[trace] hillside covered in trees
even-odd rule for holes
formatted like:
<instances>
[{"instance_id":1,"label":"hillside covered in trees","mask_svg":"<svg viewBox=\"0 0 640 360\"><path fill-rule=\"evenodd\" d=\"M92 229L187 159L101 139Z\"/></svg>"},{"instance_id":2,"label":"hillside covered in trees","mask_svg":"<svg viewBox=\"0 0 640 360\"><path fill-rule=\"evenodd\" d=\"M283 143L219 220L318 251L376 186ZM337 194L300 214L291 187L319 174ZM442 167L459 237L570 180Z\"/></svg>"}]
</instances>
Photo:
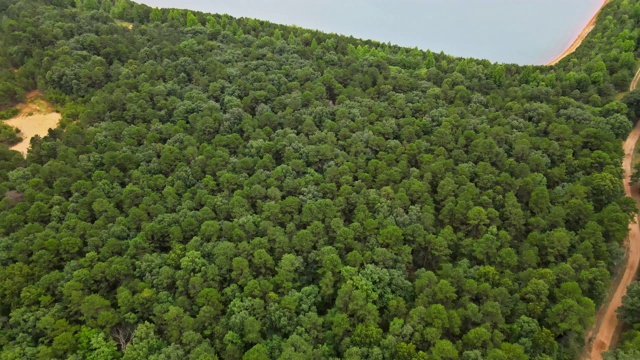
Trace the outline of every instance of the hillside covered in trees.
<instances>
[{"instance_id":1,"label":"hillside covered in trees","mask_svg":"<svg viewBox=\"0 0 640 360\"><path fill-rule=\"evenodd\" d=\"M596 27L577 52L553 67L516 66L448 56L258 21L186 11L153 9L124 0L0 0L0 111L9 110L36 87L63 112L63 127L33 139L27 158L0 145L0 359L267 359L532 360L573 359L581 350L586 332L607 290L635 205L622 195L621 144L640 109L637 93L621 98L635 72L640 30L640 0L612 0L603 11Z\"/></svg>"}]
</instances>

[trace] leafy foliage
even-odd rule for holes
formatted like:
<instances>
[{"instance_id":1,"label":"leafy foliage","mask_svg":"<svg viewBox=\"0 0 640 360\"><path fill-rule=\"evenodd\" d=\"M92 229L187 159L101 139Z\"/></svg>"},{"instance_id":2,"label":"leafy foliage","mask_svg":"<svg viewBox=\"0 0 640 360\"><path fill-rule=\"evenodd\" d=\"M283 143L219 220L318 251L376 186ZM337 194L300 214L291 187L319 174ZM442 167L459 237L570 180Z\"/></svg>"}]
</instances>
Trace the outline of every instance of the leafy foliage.
<instances>
[{"instance_id":1,"label":"leafy foliage","mask_svg":"<svg viewBox=\"0 0 640 360\"><path fill-rule=\"evenodd\" d=\"M19 113L19 110L16 108L11 108L4 111L0 111L0 120L6 120L11 118L15 116Z\"/></svg>"},{"instance_id":2,"label":"leafy foliage","mask_svg":"<svg viewBox=\"0 0 640 360\"><path fill-rule=\"evenodd\" d=\"M252 20L177 10L152 9L124 0L1 0L3 58L17 69L13 82L24 91L35 85L62 108L67 127L32 140L32 149L24 162L0 150L0 162L13 170L0 174L0 193L22 194L20 201L0 200L0 343L5 358L369 359L570 359L577 355L598 303L602 301L635 206L622 196L620 143L630 128L629 106L613 97L631 80L638 37L637 1L613 0L583 48L556 67L523 67L448 56ZM115 19L134 23L132 29L117 25Z\"/></svg>"},{"instance_id":3,"label":"leafy foliage","mask_svg":"<svg viewBox=\"0 0 640 360\"><path fill-rule=\"evenodd\" d=\"M18 143L23 139L20 135L19 130L8 125L0 121L0 145L11 146Z\"/></svg>"}]
</instances>

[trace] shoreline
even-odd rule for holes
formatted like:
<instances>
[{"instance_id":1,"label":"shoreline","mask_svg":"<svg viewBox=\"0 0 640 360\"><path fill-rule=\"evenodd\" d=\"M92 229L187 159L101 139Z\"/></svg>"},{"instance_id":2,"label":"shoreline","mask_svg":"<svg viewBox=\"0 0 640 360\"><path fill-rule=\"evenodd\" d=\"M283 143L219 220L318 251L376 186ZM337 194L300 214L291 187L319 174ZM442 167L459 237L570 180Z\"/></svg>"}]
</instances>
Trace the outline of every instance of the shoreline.
<instances>
[{"instance_id":1,"label":"shoreline","mask_svg":"<svg viewBox=\"0 0 640 360\"><path fill-rule=\"evenodd\" d=\"M608 4L609 0L604 0L602 4L594 15L591 19L577 36L568 48L564 49L566 50L549 62L544 65L548 66L552 66L556 64L564 58L575 51L581 44L591 31L595 28L598 16L604 7Z\"/></svg>"}]
</instances>

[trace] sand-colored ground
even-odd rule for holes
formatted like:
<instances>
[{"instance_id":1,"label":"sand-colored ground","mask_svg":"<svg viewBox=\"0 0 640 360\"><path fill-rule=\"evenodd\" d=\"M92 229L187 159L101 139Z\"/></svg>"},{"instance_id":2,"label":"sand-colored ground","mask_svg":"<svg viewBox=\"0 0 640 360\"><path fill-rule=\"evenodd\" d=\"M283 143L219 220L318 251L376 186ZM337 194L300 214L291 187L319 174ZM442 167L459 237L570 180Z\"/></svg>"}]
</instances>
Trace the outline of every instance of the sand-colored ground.
<instances>
[{"instance_id":1,"label":"sand-colored ground","mask_svg":"<svg viewBox=\"0 0 640 360\"><path fill-rule=\"evenodd\" d=\"M635 75L630 85L629 91L632 91L636 89L637 85L640 80L640 68Z\"/></svg>"},{"instance_id":2,"label":"sand-colored ground","mask_svg":"<svg viewBox=\"0 0 640 360\"><path fill-rule=\"evenodd\" d=\"M604 0L601 7L589 22L583 29L576 39L573 42L564 52L554 59L545 65L551 66L556 64L565 57L574 52L580 45L587 36L595 27L598 15L602 9L610 0Z\"/></svg>"},{"instance_id":3,"label":"sand-colored ground","mask_svg":"<svg viewBox=\"0 0 640 360\"><path fill-rule=\"evenodd\" d=\"M18 128L24 140L10 148L20 152L25 156L29 147L31 138L37 135L43 136L47 135L49 129L56 128L61 118L61 114L55 112L53 106L45 101L41 93L37 91L31 91L27 96L27 102L17 106L20 111L18 115L8 120L2 121L6 124Z\"/></svg>"}]
</instances>

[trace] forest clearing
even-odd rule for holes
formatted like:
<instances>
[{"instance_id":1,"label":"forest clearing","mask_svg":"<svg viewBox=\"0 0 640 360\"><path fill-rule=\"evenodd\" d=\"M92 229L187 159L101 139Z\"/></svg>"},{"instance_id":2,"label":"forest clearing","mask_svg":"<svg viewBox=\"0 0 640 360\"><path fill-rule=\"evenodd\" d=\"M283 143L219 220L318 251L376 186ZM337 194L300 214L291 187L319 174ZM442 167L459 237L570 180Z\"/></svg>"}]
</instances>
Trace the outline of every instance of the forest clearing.
<instances>
[{"instance_id":1,"label":"forest clearing","mask_svg":"<svg viewBox=\"0 0 640 360\"><path fill-rule=\"evenodd\" d=\"M61 118L61 114L54 111L52 105L46 102L42 94L38 91L32 91L27 95L27 99L25 103L18 105L20 113L14 117L3 122L11 126L19 129L23 139L21 142L11 147L12 150L18 151L26 157L27 151L30 145L30 139L37 135L42 137L47 135L49 129L56 128Z\"/></svg>"}]
</instances>

